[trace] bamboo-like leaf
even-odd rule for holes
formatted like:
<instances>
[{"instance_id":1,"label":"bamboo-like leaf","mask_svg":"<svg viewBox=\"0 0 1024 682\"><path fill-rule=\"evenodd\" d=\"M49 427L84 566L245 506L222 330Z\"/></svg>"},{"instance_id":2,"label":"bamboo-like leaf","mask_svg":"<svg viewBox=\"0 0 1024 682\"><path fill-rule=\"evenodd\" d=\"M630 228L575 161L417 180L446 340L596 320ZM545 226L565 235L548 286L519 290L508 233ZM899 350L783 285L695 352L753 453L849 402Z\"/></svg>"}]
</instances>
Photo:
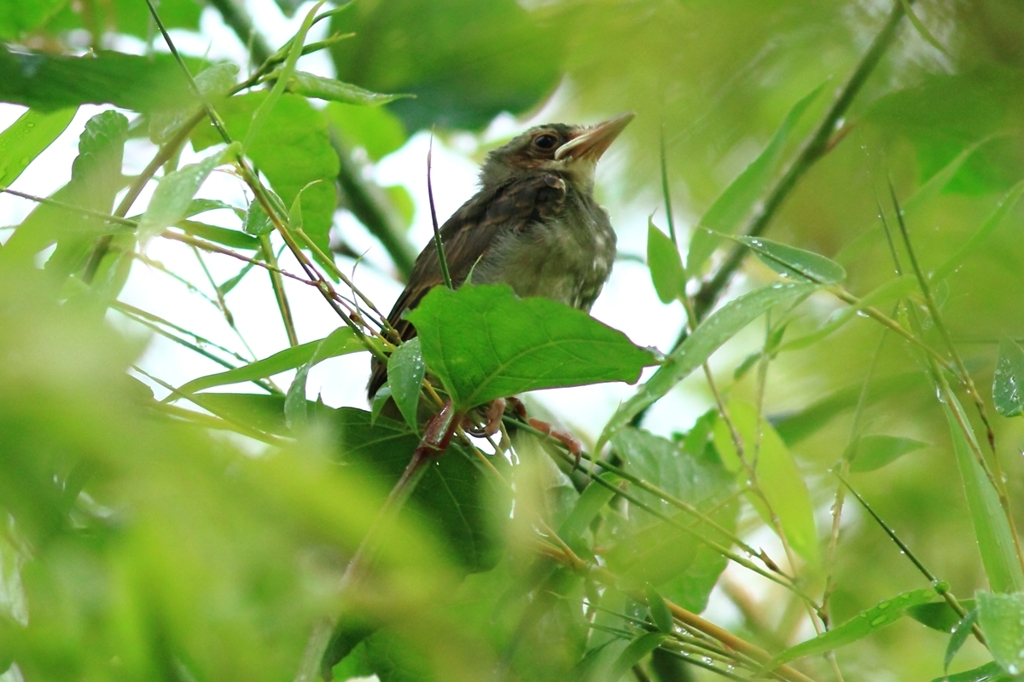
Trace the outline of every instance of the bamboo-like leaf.
<instances>
[{"instance_id":1,"label":"bamboo-like leaf","mask_svg":"<svg viewBox=\"0 0 1024 682\"><path fill-rule=\"evenodd\" d=\"M1019 592L1024 590L1024 572L1017 557L1014 538L996 491L975 456L980 449L975 435L959 401L952 392L946 392L943 408L946 415L954 447L954 451L968 503L983 564L992 590L998 592Z\"/></svg>"},{"instance_id":2,"label":"bamboo-like leaf","mask_svg":"<svg viewBox=\"0 0 1024 682\"><path fill-rule=\"evenodd\" d=\"M954 628L947 646L944 658L944 669L947 673L953 659L963 645L972 633L973 626L976 622L978 617L978 610L973 608L964 618L957 621Z\"/></svg>"},{"instance_id":3,"label":"bamboo-like leaf","mask_svg":"<svg viewBox=\"0 0 1024 682\"><path fill-rule=\"evenodd\" d=\"M822 654L859 640L894 622L905 615L908 607L929 602L935 599L934 589L926 588L902 593L893 598L881 601L873 607L862 612L842 625L826 632L812 639L791 647L776 655L766 666L768 670L798 658Z\"/></svg>"},{"instance_id":4,"label":"bamboo-like leaf","mask_svg":"<svg viewBox=\"0 0 1024 682\"><path fill-rule=\"evenodd\" d=\"M722 345L751 322L778 303L811 294L817 287L811 284L777 284L747 293L729 302L704 321L666 360L650 379L638 389L637 393L620 406L604 428L594 451L599 451L615 432L628 424L638 414L664 396L682 380L701 365Z\"/></svg>"},{"instance_id":5,"label":"bamboo-like leaf","mask_svg":"<svg viewBox=\"0 0 1024 682\"><path fill-rule=\"evenodd\" d=\"M351 84L334 79L326 78L302 71L295 71L288 80L286 87L288 91L308 97L354 105L377 106L403 98L413 96L406 94L382 94L370 91ZM273 79L280 75L278 71L268 78Z\"/></svg>"},{"instance_id":6,"label":"bamboo-like leaf","mask_svg":"<svg viewBox=\"0 0 1024 682\"><path fill-rule=\"evenodd\" d=\"M1012 417L1020 415L1024 409L1024 352L1018 344L1008 337L1004 337L1000 342L998 356L993 381L993 397L996 410L1004 417Z\"/></svg>"},{"instance_id":7,"label":"bamboo-like leaf","mask_svg":"<svg viewBox=\"0 0 1024 682\"><path fill-rule=\"evenodd\" d=\"M759 495L748 492L748 499L768 526L774 530L772 519L777 518L791 547L810 562L816 563L820 560L813 507L807 487L792 454L779 436L767 422L758 419L756 410L752 405L737 402L729 404L729 412L733 425L742 439L746 462L756 462L755 471L762 491L771 509L767 508ZM714 441L725 467L734 473L741 485L749 478L746 468L741 463L728 426L722 418L714 425Z\"/></svg>"},{"instance_id":8,"label":"bamboo-like leaf","mask_svg":"<svg viewBox=\"0 0 1024 682\"><path fill-rule=\"evenodd\" d=\"M819 284L835 284L844 280L846 276L844 268L834 261L818 254L760 237L741 236L730 237L751 249L762 261L782 275Z\"/></svg>"},{"instance_id":9,"label":"bamboo-like leaf","mask_svg":"<svg viewBox=\"0 0 1024 682\"><path fill-rule=\"evenodd\" d=\"M77 106L48 113L44 113L30 109L23 114L0 134L0 188L7 188L41 152L45 150L69 125L77 112Z\"/></svg>"},{"instance_id":10,"label":"bamboo-like leaf","mask_svg":"<svg viewBox=\"0 0 1024 682\"><path fill-rule=\"evenodd\" d=\"M824 87L824 83L799 100L791 109L762 152L724 191L709 209L700 222L701 229L695 230L689 245L686 272L697 274L719 243L721 234L733 233L740 222L751 210L758 198L763 196L781 162L783 153L799 120Z\"/></svg>"},{"instance_id":11,"label":"bamboo-like leaf","mask_svg":"<svg viewBox=\"0 0 1024 682\"><path fill-rule=\"evenodd\" d=\"M935 270L931 277L931 284L936 285L955 272L971 253L977 249L995 230L1016 205L1021 196L1024 195L1024 180L1012 187L1004 196L997 207L967 243L962 247L941 266Z\"/></svg>"},{"instance_id":12,"label":"bamboo-like leaf","mask_svg":"<svg viewBox=\"0 0 1024 682\"><path fill-rule=\"evenodd\" d=\"M643 633L634 638L630 643L619 655L605 674L599 678L611 682L619 682L629 671L662 643L667 636L663 633Z\"/></svg>"},{"instance_id":13,"label":"bamboo-like leaf","mask_svg":"<svg viewBox=\"0 0 1024 682\"><path fill-rule=\"evenodd\" d=\"M648 585L645 589L651 619L658 628L661 633L669 634L673 632L674 628L674 619L663 597L655 590L653 586Z\"/></svg>"},{"instance_id":14,"label":"bamboo-like leaf","mask_svg":"<svg viewBox=\"0 0 1024 682\"><path fill-rule=\"evenodd\" d=\"M1012 682L1016 682L1019 678L1016 677L1012 678L1005 673L997 663L993 661L982 666L963 672L934 679L932 682Z\"/></svg>"},{"instance_id":15,"label":"bamboo-like leaf","mask_svg":"<svg viewBox=\"0 0 1024 682\"><path fill-rule=\"evenodd\" d=\"M341 327L323 339L292 347L258 361L253 362L243 367L198 378L188 382L177 389L182 393L189 394L214 387L252 381L269 377L282 372L297 368L316 357L318 362L328 358L366 350L349 327Z\"/></svg>"},{"instance_id":16,"label":"bamboo-like leaf","mask_svg":"<svg viewBox=\"0 0 1024 682\"><path fill-rule=\"evenodd\" d=\"M679 252L675 243L649 220L647 250L647 260L653 284L660 300L664 303L669 303L685 296L686 277Z\"/></svg>"},{"instance_id":17,"label":"bamboo-like leaf","mask_svg":"<svg viewBox=\"0 0 1024 682\"><path fill-rule=\"evenodd\" d=\"M844 454L844 458L850 462L850 472L866 472L878 469L894 461L903 455L928 446L928 444L914 439L879 434L860 436L851 443Z\"/></svg>"},{"instance_id":18,"label":"bamboo-like leaf","mask_svg":"<svg viewBox=\"0 0 1024 682\"><path fill-rule=\"evenodd\" d=\"M139 221L138 236L141 240L156 235L185 218L197 191L215 167L237 154L237 146L233 145L217 153L213 154L200 162L169 173L161 179L145 212Z\"/></svg>"}]
</instances>

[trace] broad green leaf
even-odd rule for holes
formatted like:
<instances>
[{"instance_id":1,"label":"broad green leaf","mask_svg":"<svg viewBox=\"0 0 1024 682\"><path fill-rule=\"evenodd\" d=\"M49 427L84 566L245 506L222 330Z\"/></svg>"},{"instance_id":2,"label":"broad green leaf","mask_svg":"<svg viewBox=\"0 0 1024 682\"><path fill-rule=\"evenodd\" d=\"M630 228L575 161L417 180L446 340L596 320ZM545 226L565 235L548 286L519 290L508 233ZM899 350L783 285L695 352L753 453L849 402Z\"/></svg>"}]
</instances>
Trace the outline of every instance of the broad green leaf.
<instances>
[{"instance_id":1,"label":"broad green leaf","mask_svg":"<svg viewBox=\"0 0 1024 682\"><path fill-rule=\"evenodd\" d=\"M653 283L659 299L664 303L669 303L685 296L686 277L678 249L671 239L667 236L649 220L647 250L647 261Z\"/></svg>"},{"instance_id":2,"label":"broad green leaf","mask_svg":"<svg viewBox=\"0 0 1024 682\"><path fill-rule=\"evenodd\" d=\"M181 393L190 394L214 387L252 381L269 377L299 367L315 358L317 362L328 358L366 350L349 327L340 327L323 339L292 347L242 367L198 378L188 382L178 389Z\"/></svg>"},{"instance_id":3,"label":"broad green leaf","mask_svg":"<svg viewBox=\"0 0 1024 682\"><path fill-rule=\"evenodd\" d=\"M544 298L518 299L508 286L464 286L456 291L436 286L407 317L417 328L424 358L433 375L440 379L458 409L466 409L500 397L506 397L530 390L613 381L636 382L643 368L656 362L651 353L632 344L624 334L598 322L583 312Z\"/></svg>"},{"instance_id":4,"label":"broad green leaf","mask_svg":"<svg viewBox=\"0 0 1024 682\"><path fill-rule=\"evenodd\" d=\"M46 149L68 126L77 112L77 108L71 108L54 111L50 113L42 113L30 109L23 114L12 124L0 134L0 188L7 188L40 153Z\"/></svg>"},{"instance_id":5,"label":"broad green leaf","mask_svg":"<svg viewBox=\"0 0 1024 682\"><path fill-rule=\"evenodd\" d=\"M328 101L365 106L378 106L410 95L392 94L382 94L363 89L357 86L334 79L326 78L302 71L296 71L289 78L286 87L287 91L300 95ZM272 73L270 78L276 78L279 72Z\"/></svg>"},{"instance_id":6,"label":"broad green leaf","mask_svg":"<svg viewBox=\"0 0 1024 682\"><path fill-rule=\"evenodd\" d=\"M617 682L625 677L630 670L661 644L665 639L667 635L658 631L658 633L641 633L623 650L612 664L603 678L609 682Z\"/></svg>"},{"instance_id":7,"label":"broad green leaf","mask_svg":"<svg viewBox=\"0 0 1024 682\"><path fill-rule=\"evenodd\" d=\"M757 410L748 403L731 402L729 412L734 427L742 440L743 456L747 462L756 462L755 470L760 488L771 507L770 511L758 494L748 491L747 498L768 526L775 531L772 521L773 517L777 517L788 542L793 549L814 565L820 560L813 508L807 487L791 453L775 430L765 420L758 420ZM742 486L749 478L746 468L742 465L728 425L720 418L714 426L714 442L726 467L736 475L738 483Z\"/></svg>"},{"instance_id":8,"label":"broad green leaf","mask_svg":"<svg viewBox=\"0 0 1024 682\"><path fill-rule=\"evenodd\" d=\"M893 598L881 601L876 606L862 612L845 623L814 638L787 649L773 657L766 668L771 669L795 659L813 655L819 655L860 640L903 617L909 607L929 602L935 599L935 591L928 588L901 593Z\"/></svg>"},{"instance_id":9,"label":"broad green leaf","mask_svg":"<svg viewBox=\"0 0 1024 682\"><path fill-rule=\"evenodd\" d=\"M498 481L476 461L475 457L453 442L450 450L430 467L412 494L410 510L421 522L436 529L440 535L448 540L448 549L468 572L484 571L494 566L501 554L500 524L507 522L510 504L502 488L505 484ZM335 411L332 423L339 431L339 462L352 465L357 464L386 489L390 489L402 474L419 442L418 438L401 423L381 416L370 426L370 413L352 408L342 408Z\"/></svg>"},{"instance_id":10,"label":"broad green leaf","mask_svg":"<svg viewBox=\"0 0 1024 682\"><path fill-rule=\"evenodd\" d=\"M237 147L233 145L217 153L212 154L199 163L193 164L167 174L161 179L145 212L139 222L138 235L140 240L154 236L185 218L195 195L203 183L216 166L220 165L237 154Z\"/></svg>"},{"instance_id":11,"label":"broad green leaf","mask_svg":"<svg viewBox=\"0 0 1024 682\"><path fill-rule=\"evenodd\" d=\"M342 104L337 102L330 102L324 112L329 122L349 148L363 148L371 160L376 161L402 147L408 137L400 121L385 107L368 107Z\"/></svg>"},{"instance_id":12,"label":"broad green leaf","mask_svg":"<svg viewBox=\"0 0 1024 682\"><path fill-rule=\"evenodd\" d=\"M1024 590L1024 572L1017 557L1012 531L998 498L997 493L973 453L981 451L972 428L958 400L952 392L947 392L943 408L947 418L956 457L982 560L991 589L996 592L1019 592Z\"/></svg>"},{"instance_id":13,"label":"broad green leaf","mask_svg":"<svg viewBox=\"0 0 1024 682\"><path fill-rule=\"evenodd\" d=\"M5 2L0 5L0 40L16 40L24 34L33 30L43 25L60 10L67 0L33 0L29 2Z\"/></svg>"},{"instance_id":14,"label":"broad green leaf","mask_svg":"<svg viewBox=\"0 0 1024 682\"><path fill-rule=\"evenodd\" d=\"M304 190L301 203L304 229L321 248L326 242L337 200L334 182L339 170L339 159L331 146L324 115L312 107L305 98L285 92L266 116L266 120L258 134L251 138L245 152L247 156L267 179L286 207L292 206L297 196ZM233 140L245 139L253 116L268 95L263 90L229 98L217 108ZM193 142L198 150L222 142L212 126L202 125L193 133ZM324 181L311 186L317 180Z\"/></svg>"},{"instance_id":15,"label":"broad green leaf","mask_svg":"<svg viewBox=\"0 0 1024 682\"><path fill-rule=\"evenodd\" d=\"M421 350L419 337L417 337L403 343L397 347L388 360L388 381L395 403L406 422L415 433L419 431L417 415L421 390L426 368Z\"/></svg>"},{"instance_id":16,"label":"broad green leaf","mask_svg":"<svg viewBox=\"0 0 1024 682\"><path fill-rule=\"evenodd\" d=\"M237 83L238 65L227 62L222 62L210 66L194 76L194 83L206 102L210 102L216 110L222 103L223 99ZM186 122L200 108L200 103L193 99L180 102L175 107L153 113L150 117L148 131L150 139L156 144L164 144L172 139Z\"/></svg>"},{"instance_id":17,"label":"broad green leaf","mask_svg":"<svg viewBox=\"0 0 1024 682\"><path fill-rule=\"evenodd\" d=\"M251 250L258 250L260 246L259 240L239 231L190 220L181 220L175 224L186 233L205 240L231 248Z\"/></svg>"},{"instance_id":18,"label":"broad green leaf","mask_svg":"<svg viewBox=\"0 0 1024 682\"><path fill-rule=\"evenodd\" d=\"M88 31L91 27L102 26L109 32L134 36L143 40L153 40L155 28L147 3L136 0L113 0L94 5L88 12L83 12L81 6L73 2L66 2L62 10L44 27L54 34L64 34L76 29ZM158 6L161 20L167 28L182 28L197 32L200 28L199 21L203 6L193 0L162 0ZM12 0L11 4L31 4Z\"/></svg>"},{"instance_id":19,"label":"broad green leaf","mask_svg":"<svg viewBox=\"0 0 1024 682\"><path fill-rule=\"evenodd\" d=\"M978 623L985 637L990 653L1003 670L1012 675L1024 674L1024 594L1018 592L1011 594L995 594L987 592L979 592L976 596L978 607Z\"/></svg>"},{"instance_id":20,"label":"broad green leaf","mask_svg":"<svg viewBox=\"0 0 1024 682\"><path fill-rule=\"evenodd\" d=\"M719 243L720 237L717 233L728 234L734 233L741 220L749 214L756 201L765 194L781 163L783 155L796 125L824 87L824 83L796 102L762 152L723 192L704 215L699 224L703 229L695 229L689 245L686 272L698 274Z\"/></svg>"},{"instance_id":21,"label":"broad green leaf","mask_svg":"<svg viewBox=\"0 0 1024 682\"><path fill-rule=\"evenodd\" d=\"M850 472L864 472L876 470L890 463L903 455L928 446L928 444L914 439L885 435L865 435L857 438L851 443L844 454L844 458L850 462Z\"/></svg>"},{"instance_id":22,"label":"broad green leaf","mask_svg":"<svg viewBox=\"0 0 1024 682\"><path fill-rule=\"evenodd\" d=\"M962 618L944 601L937 601L932 603L915 606L907 609L907 615L930 628L945 633L950 633ZM959 600L962 607L969 612L974 609L975 603L974 599Z\"/></svg>"},{"instance_id":23,"label":"broad green leaf","mask_svg":"<svg viewBox=\"0 0 1024 682\"><path fill-rule=\"evenodd\" d=\"M551 94L561 76L560 57L567 34L513 0L449 0L444 3L421 2L416 0L393 0L383 3L354 3L349 10L332 18L330 31L357 35L330 48L339 79L379 92L407 92L416 96L388 105L410 131L435 125L446 128L482 128L504 110L518 115Z\"/></svg>"},{"instance_id":24,"label":"broad green leaf","mask_svg":"<svg viewBox=\"0 0 1024 682\"><path fill-rule=\"evenodd\" d=\"M643 588L645 583L654 584L664 596L694 612L704 611L712 589L728 561L699 538L730 547L733 539L717 529L734 532L739 508L735 501L733 477L722 465L717 456L706 456L706 439L684 446L641 429L625 428L615 434L612 443L615 453L624 460L627 470L706 515L718 528L703 522L691 514L684 513L655 494L636 487L630 487L630 493L643 503L668 516L694 532L688 532L655 517L638 507L630 507L629 519L621 525L620 545L607 554L609 563L632 587Z\"/></svg>"},{"instance_id":25,"label":"broad green leaf","mask_svg":"<svg viewBox=\"0 0 1024 682\"><path fill-rule=\"evenodd\" d=\"M130 110L145 112L168 107L193 98L182 73L170 55L155 54L145 57L101 50L82 57L13 52L0 43L0 101L24 105L41 112L49 112L76 107L82 104L112 104Z\"/></svg>"},{"instance_id":26,"label":"broad green leaf","mask_svg":"<svg viewBox=\"0 0 1024 682\"><path fill-rule=\"evenodd\" d=\"M667 634L673 633L674 628L674 620L670 610L664 599L652 586L648 585L645 590L651 619L657 627L660 632Z\"/></svg>"},{"instance_id":27,"label":"broad green leaf","mask_svg":"<svg viewBox=\"0 0 1024 682\"><path fill-rule=\"evenodd\" d=\"M1001 415L1008 418L1020 415L1024 409L1024 352L1018 344L1008 337L1004 337L1000 340L999 351L993 381L993 398L996 409Z\"/></svg>"},{"instance_id":28,"label":"broad green leaf","mask_svg":"<svg viewBox=\"0 0 1024 682\"><path fill-rule=\"evenodd\" d=\"M722 345L758 317L777 304L797 297L810 295L816 288L815 284L777 284L747 293L729 302L706 319L665 361L649 380L639 388L636 394L621 405L604 428L595 450L599 449L616 431L625 426L637 415L665 395L688 375L703 364Z\"/></svg>"},{"instance_id":29,"label":"broad green leaf","mask_svg":"<svg viewBox=\"0 0 1024 682\"><path fill-rule=\"evenodd\" d=\"M838 263L818 254L760 237L752 237L741 235L731 238L747 246L767 265L782 275L823 285L835 284L845 280L846 271Z\"/></svg>"}]
</instances>

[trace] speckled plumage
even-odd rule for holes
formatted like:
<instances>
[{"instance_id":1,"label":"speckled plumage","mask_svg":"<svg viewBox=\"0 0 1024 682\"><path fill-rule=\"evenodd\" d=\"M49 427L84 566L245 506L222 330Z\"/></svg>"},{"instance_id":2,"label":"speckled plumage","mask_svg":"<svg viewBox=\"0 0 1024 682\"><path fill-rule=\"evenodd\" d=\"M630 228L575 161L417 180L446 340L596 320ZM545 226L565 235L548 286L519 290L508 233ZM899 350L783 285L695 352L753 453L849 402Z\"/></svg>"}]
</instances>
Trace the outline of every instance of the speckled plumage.
<instances>
[{"instance_id":1,"label":"speckled plumage","mask_svg":"<svg viewBox=\"0 0 1024 682\"><path fill-rule=\"evenodd\" d=\"M583 310L590 309L612 270L616 238L606 211L593 198L594 171L599 158L632 117L630 113L592 127L551 124L535 127L490 153L481 170L479 191L456 211L439 230L454 287L461 286L472 273L472 284L507 283L520 297L543 296ZM401 316L416 307L430 289L443 283L435 246L430 242L418 256L406 287L387 318L404 341L415 336L415 328ZM386 366L374 359L368 392L371 399L386 380Z\"/></svg>"}]
</instances>

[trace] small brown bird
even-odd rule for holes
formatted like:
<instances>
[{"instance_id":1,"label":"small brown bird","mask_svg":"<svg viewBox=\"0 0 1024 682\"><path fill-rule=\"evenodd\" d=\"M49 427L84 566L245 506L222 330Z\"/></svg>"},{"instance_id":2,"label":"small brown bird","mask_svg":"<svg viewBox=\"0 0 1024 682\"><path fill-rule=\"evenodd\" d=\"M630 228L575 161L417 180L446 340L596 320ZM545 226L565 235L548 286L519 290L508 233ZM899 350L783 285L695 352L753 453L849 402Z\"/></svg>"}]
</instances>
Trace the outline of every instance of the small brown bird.
<instances>
[{"instance_id":1,"label":"small brown bird","mask_svg":"<svg viewBox=\"0 0 1024 682\"><path fill-rule=\"evenodd\" d=\"M555 123L534 127L489 154L480 172L480 190L448 219L439 231L453 286L461 286L471 274L473 284L509 284L519 297L542 296L588 312L611 272L617 242L606 211L593 199L594 177L597 161L635 115L628 112L592 127ZM444 283L435 246L431 242L418 256L406 287L387 318L404 342L417 334L403 314L416 307L430 289ZM371 400L387 379L387 366L374 359L367 391Z\"/></svg>"}]
</instances>

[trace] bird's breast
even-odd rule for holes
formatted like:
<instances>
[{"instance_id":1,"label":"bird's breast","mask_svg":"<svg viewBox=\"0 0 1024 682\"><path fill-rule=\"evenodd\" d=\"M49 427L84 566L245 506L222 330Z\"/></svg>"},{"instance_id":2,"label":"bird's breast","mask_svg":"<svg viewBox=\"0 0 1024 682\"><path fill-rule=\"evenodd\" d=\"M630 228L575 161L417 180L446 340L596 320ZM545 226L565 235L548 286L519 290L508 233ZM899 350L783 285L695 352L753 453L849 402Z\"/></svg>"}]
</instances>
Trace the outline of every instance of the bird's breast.
<instances>
[{"instance_id":1,"label":"bird's breast","mask_svg":"<svg viewBox=\"0 0 1024 682\"><path fill-rule=\"evenodd\" d=\"M614 259L616 238L606 212L591 198L569 194L561 211L524 229L504 231L486 263L481 263L473 277L475 283L507 283L520 297L539 296L546 297L583 310L589 310L611 272Z\"/></svg>"}]
</instances>

